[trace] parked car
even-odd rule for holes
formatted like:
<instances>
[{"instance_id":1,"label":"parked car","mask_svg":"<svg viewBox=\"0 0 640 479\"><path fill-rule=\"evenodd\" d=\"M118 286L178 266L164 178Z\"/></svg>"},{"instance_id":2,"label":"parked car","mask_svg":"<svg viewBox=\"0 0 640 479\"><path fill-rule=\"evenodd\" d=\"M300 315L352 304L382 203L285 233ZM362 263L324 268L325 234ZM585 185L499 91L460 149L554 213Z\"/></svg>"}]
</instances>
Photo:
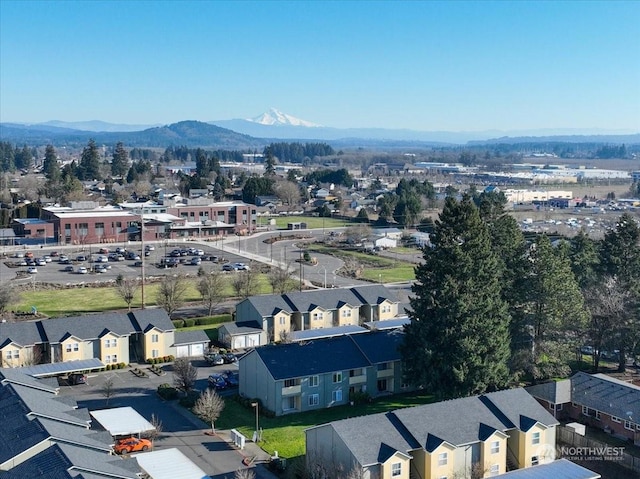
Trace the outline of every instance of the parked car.
<instances>
[{"instance_id":1,"label":"parked car","mask_svg":"<svg viewBox=\"0 0 640 479\"><path fill-rule=\"evenodd\" d=\"M34 274L38 273L37 267L35 266L30 266L27 271L30 274Z\"/></svg>"},{"instance_id":2,"label":"parked car","mask_svg":"<svg viewBox=\"0 0 640 479\"><path fill-rule=\"evenodd\" d=\"M224 353L226 354L222 354L223 359L225 364L229 364L237 362L237 358L234 354L230 353Z\"/></svg>"},{"instance_id":3,"label":"parked car","mask_svg":"<svg viewBox=\"0 0 640 479\"><path fill-rule=\"evenodd\" d=\"M99 251L100 254L109 254L109 252L110 252L108 248L104 247L102 248L100 248Z\"/></svg>"},{"instance_id":4,"label":"parked car","mask_svg":"<svg viewBox=\"0 0 640 479\"><path fill-rule=\"evenodd\" d=\"M70 262L68 256L64 255L60 255L58 258L58 262L61 263L66 264Z\"/></svg>"},{"instance_id":5,"label":"parked car","mask_svg":"<svg viewBox=\"0 0 640 479\"><path fill-rule=\"evenodd\" d=\"M130 251L126 253L126 259L131 260L139 260L141 259L139 255L136 253L132 251Z\"/></svg>"},{"instance_id":6,"label":"parked car","mask_svg":"<svg viewBox=\"0 0 640 479\"><path fill-rule=\"evenodd\" d=\"M76 257L76 261L81 262L83 262L87 260L86 256L84 255L79 255Z\"/></svg>"},{"instance_id":7,"label":"parked car","mask_svg":"<svg viewBox=\"0 0 640 479\"><path fill-rule=\"evenodd\" d=\"M95 262L98 263L107 263L109 260L110 259L106 256L101 256L103 255L95 257Z\"/></svg>"},{"instance_id":8,"label":"parked car","mask_svg":"<svg viewBox=\"0 0 640 479\"><path fill-rule=\"evenodd\" d=\"M129 438L121 439L117 441L114 447L114 451L118 454L128 454L132 452L142 451L146 451L151 449L152 445L150 440L142 438L130 437Z\"/></svg>"},{"instance_id":9,"label":"parked car","mask_svg":"<svg viewBox=\"0 0 640 479\"><path fill-rule=\"evenodd\" d=\"M222 270L225 271L237 271L237 269L234 264L228 263L227 263L222 266Z\"/></svg>"},{"instance_id":10,"label":"parked car","mask_svg":"<svg viewBox=\"0 0 640 479\"><path fill-rule=\"evenodd\" d=\"M142 267L143 262L139 260L140 261L136 261L133 263L133 267Z\"/></svg>"},{"instance_id":11,"label":"parked car","mask_svg":"<svg viewBox=\"0 0 640 479\"><path fill-rule=\"evenodd\" d=\"M58 257L59 255L60 254L56 251L52 251L54 252L51 252L50 256L53 257Z\"/></svg>"},{"instance_id":12,"label":"parked car","mask_svg":"<svg viewBox=\"0 0 640 479\"><path fill-rule=\"evenodd\" d=\"M39 258L35 260L36 266L46 266L46 260L43 258Z\"/></svg>"},{"instance_id":13,"label":"parked car","mask_svg":"<svg viewBox=\"0 0 640 479\"><path fill-rule=\"evenodd\" d=\"M78 267L76 271L79 274L88 274L88 269L85 267Z\"/></svg>"},{"instance_id":14,"label":"parked car","mask_svg":"<svg viewBox=\"0 0 640 479\"><path fill-rule=\"evenodd\" d=\"M83 373L71 373L65 378L63 378L67 384L72 385L85 384L87 381L87 375Z\"/></svg>"},{"instance_id":15,"label":"parked car","mask_svg":"<svg viewBox=\"0 0 640 479\"><path fill-rule=\"evenodd\" d=\"M200 257L199 256L195 256L191 259L190 264L193 265L201 265L202 262Z\"/></svg>"},{"instance_id":16,"label":"parked car","mask_svg":"<svg viewBox=\"0 0 640 479\"><path fill-rule=\"evenodd\" d=\"M52 262L52 258L50 255L46 255L41 258L47 263L51 263Z\"/></svg>"},{"instance_id":17,"label":"parked car","mask_svg":"<svg viewBox=\"0 0 640 479\"><path fill-rule=\"evenodd\" d=\"M248 270L250 269L249 266L244 263L238 262L239 263L234 263L235 269L238 270Z\"/></svg>"},{"instance_id":18,"label":"parked car","mask_svg":"<svg viewBox=\"0 0 640 479\"><path fill-rule=\"evenodd\" d=\"M222 375L222 376L226 383L228 387L232 388L236 388L239 387L239 381L238 374L239 373L228 370L230 371L225 371Z\"/></svg>"},{"instance_id":19,"label":"parked car","mask_svg":"<svg viewBox=\"0 0 640 479\"><path fill-rule=\"evenodd\" d=\"M68 272L72 272L74 271L74 267L71 265L67 265L63 270L63 271Z\"/></svg>"},{"instance_id":20,"label":"parked car","mask_svg":"<svg viewBox=\"0 0 640 479\"><path fill-rule=\"evenodd\" d=\"M24 257L27 258L33 258L34 256L33 252L27 251L29 252L24 253Z\"/></svg>"},{"instance_id":21,"label":"parked car","mask_svg":"<svg viewBox=\"0 0 640 479\"><path fill-rule=\"evenodd\" d=\"M224 364L224 358L219 354L206 354L204 357L205 361L211 365L220 365Z\"/></svg>"},{"instance_id":22,"label":"parked car","mask_svg":"<svg viewBox=\"0 0 640 479\"><path fill-rule=\"evenodd\" d=\"M115 252L119 254L123 254L126 253L126 248L124 247L117 247L115 251Z\"/></svg>"},{"instance_id":23,"label":"parked car","mask_svg":"<svg viewBox=\"0 0 640 479\"><path fill-rule=\"evenodd\" d=\"M216 373L214 373L208 376L208 383L209 387L216 389L216 390L225 389L228 387L226 382L222 374Z\"/></svg>"},{"instance_id":24,"label":"parked car","mask_svg":"<svg viewBox=\"0 0 640 479\"><path fill-rule=\"evenodd\" d=\"M202 249L193 249L192 255L199 256L204 256L205 253L204 252Z\"/></svg>"},{"instance_id":25,"label":"parked car","mask_svg":"<svg viewBox=\"0 0 640 479\"><path fill-rule=\"evenodd\" d=\"M145 245L145 251L154 251L155 249L156 248L152 245Z\"/></svg>"},{"instance_id":26,"label":"parked car","mask_svg":"<svg viewBox=\"0 0 640 479\"><path fill-rule=\"evenodd\" d=\"M94 272L99 273L104 273L108 270L107 269L105 266L101 265L96 265L94 268Z\"/></svg>"}]
</instances>

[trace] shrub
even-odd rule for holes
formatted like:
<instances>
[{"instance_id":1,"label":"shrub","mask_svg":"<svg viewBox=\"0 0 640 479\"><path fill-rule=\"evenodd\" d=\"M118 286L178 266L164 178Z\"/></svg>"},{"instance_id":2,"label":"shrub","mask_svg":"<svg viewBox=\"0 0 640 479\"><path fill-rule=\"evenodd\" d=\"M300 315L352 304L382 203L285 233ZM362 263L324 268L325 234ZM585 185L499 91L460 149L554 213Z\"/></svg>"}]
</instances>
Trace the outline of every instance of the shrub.
<instances>
[{"instance_id":1,"label":"shrub","mask_svg":"<svg viewBox=\"0 0 640 479\"><path fill-rule=\"evenodd\" d=\"M175 356L171 355L167 356L169 357L169 361L172 362L175 360Z\"/></svg>"},{"instance_id":2,"label":"shrub","mask_svg":"<svg viewBox=\"0 0 640 479\"><path fill-rule=\"evenodd\" d=\"M163 362L169 362L170 358L169 360L169 356L164 356L163 358Z\"/></svg>"},{"instance_id":3,"label":"shrub","mask_svg":"<svg viewBox=\"0 0 640 479\"><path fill-rule=\"evenodd\" d=\"M154 358L147 358L146 361L147 364L154 364Z\"/></svg>"},{"instance_id":4,"label":"shrub","mask_svg":"<svg viewBox=\"0 0 640 479\"><path fill-rule=\"evenodd\" d=\"M183 328L184 326L184 321L180 319L178 320L172 320L172 322L175 328L178 329Z\"/></svg>"},{"instance_id":5,"label":"shrub","mask_svg":"<svg viewBox=\"0 0 640 479\"><path fill-rule=\"evenodd\" d=\"M166 383L159 385L157 391L158 395L162 398L166 400L172 400L178 398L178 393L177 389Z\"/></svg>"},{"instance_id":6,"label":"shrub","mask_svg":"<svg viewBox=\"0 0 640 479\"><path fill-rule=\"evenodd\" d=\"M121 362L117 364L118 368L118 369L122 369L126 367L126 364L123 362Z\"/></svg>"},{"instance_id":7,"label":"shrub","mask_svg":"<svg viewBox=\"0 0 640 479\"><path fill-rule=\"evenodd\" d=\"M195 326L196 322L196 320L194 319L185 319L184 321L185 327L191 327Z\"/></svg>"}]
</instances>

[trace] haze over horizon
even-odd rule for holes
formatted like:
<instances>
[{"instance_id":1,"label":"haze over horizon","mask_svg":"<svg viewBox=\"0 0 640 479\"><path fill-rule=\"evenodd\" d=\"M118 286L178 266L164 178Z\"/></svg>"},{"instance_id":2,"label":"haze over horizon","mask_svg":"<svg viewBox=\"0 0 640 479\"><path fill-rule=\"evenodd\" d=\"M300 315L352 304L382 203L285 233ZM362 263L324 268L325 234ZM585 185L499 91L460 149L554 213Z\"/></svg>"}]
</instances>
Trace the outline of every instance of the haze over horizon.
<instances>
[{"instance_id":1,"label":"haze over horizon","mask_svg":"<svg viewBox=\"0 0 640 479\"><path fill-rule=\"evenodd\" d=\"M183 2L25 1L3 0L0 4L0 122L37 123L55 120L71 122L95 120L123 124L168 124L186 120L210 121L254 118L273 106L297 119L334 128L378 128L426 131L506 131L571 129L639 132L640 120L640 2Z\"/></svg>"}]
</instances>

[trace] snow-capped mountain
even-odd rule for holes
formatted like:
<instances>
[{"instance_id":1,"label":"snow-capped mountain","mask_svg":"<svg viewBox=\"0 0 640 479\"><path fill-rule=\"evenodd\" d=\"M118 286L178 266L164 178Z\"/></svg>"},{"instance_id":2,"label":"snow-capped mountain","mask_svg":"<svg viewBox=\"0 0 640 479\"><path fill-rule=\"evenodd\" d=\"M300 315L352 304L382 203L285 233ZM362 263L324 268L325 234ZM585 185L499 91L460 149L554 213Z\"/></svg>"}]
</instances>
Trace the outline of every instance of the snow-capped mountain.
<instances>
[{"instance_id":1,"label":"snow-capped mountain","mask_svg":"<svg viewBox=\"0 0 640 479\"><path fill-rule=\"evenodd\" d=\"M271 109L259 116L251 119L247 119L247 121L263 125L276 126L282 125L283 126L291 126L314 127L320 127L321 125L297 118L282 112L272 107Z\"/></svg>"}]
</instances>

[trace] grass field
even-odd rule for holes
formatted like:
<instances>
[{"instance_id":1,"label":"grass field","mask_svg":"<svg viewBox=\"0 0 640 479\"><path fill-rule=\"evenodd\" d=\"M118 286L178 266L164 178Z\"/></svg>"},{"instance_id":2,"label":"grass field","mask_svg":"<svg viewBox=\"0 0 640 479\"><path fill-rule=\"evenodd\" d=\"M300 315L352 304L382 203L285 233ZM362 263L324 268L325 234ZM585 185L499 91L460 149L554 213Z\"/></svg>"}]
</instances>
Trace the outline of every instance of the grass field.
<instances>
[{"instance_id":1,"label":"grass field","mask_svg":"<svg viewBox=\"0 0 640 479\"><path fill-rule=\"evenodd\" d=\"M338 227L350 226L350 223L345 221L332 218L309 217L305 216L281 216L275 218L277 229L287 229L288 223L305 222L308 229L324 228L328 229Z\"/></svg>"},{"instance_id":2,"label":"grass field","mask_svg":"<svg viewBox=\"0 0 640 479\"><path fill-rule=\"evenodd\" d=\"M309 252L314 251L318 253L329 254L345 260L350 259L357 261L364 266L362 273L361 278L372 282L383 282L381 283L407 281L415 279L414 264L404 261L378 256L356 251L351 251L338 249L316 244L309 247ZM415 250L410 251L415 252Z\"/></svg>"},{"instance_id":3,"label":"grass field","mask_svg":"<svg viewBox=\"0 0 640 479\"><path fill-rule=\"evenodd\" d=\"M305 451L305 444L304 429L320 424L351 417L373 414L401 408L430 403L434 401L433 396L410 394L383 398L368 404L351 406L347 405L317 410L303 413L271 418L260 416L259 425L263 432L261 447L272 454L276 451L283 457L291 458L303 455ZM216 424L217 428L228 429L233 428L237 429L247 437L251 437L255 428L255 410L251 408L244 408L235 399L225 399L225 408Z\"/></svg>"},{"instance_id":4,"label":"grass field","mask_svg":"<svg viewBox=\"0 0 640 479\"><path fill-rule=\"evenodd\" d=\"M21 294L21 301L17 304L9 306L8 310L29 311L34 305L39 312L51 316L56 316L72 314L80 314L113 310L126 309L126 304L118 294L114 286L105 287L89 287L53 290L51 289L31 291L26 291ZM184 300L186 302L200 301L201 297L196 288L196 278L187 278L188 285ZM159 283L145 284L145 305L150 306L156 304L157 292L159 287ZM258 286L255 294L263 294L270 293L272 289L265 274L260 274L258 278ZM233 297L234 293L230 282L231 274L224 291L226 297ZM141 291L139 288L131 308L138 308L141 304Z\"/></svg>"}]
</instances>

